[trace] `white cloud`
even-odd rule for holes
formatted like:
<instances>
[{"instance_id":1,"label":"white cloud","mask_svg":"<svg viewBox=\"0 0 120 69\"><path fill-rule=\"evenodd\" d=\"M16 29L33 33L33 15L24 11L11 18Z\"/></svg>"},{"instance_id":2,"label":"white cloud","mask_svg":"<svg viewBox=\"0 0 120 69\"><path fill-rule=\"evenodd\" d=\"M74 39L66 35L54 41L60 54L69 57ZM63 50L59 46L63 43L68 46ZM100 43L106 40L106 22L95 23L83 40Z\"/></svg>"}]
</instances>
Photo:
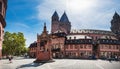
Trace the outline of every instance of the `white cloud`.
<instances>
[{"instance_id":1,"label":"white cloud","mask_svg":"<svg viewBox=\"0 0 120 69\"><path fill-rule=\"evenodd\" d=\"M24 23L20 23L16 22L18 23L14 23L17 27L28 28L30 27Z\"/></svg>"},{"instance_id":2,"label":"white cloud","mask_svg":"<svg viewBox=\"0 0 120 69\"><path fill-rule=\"evenodd\" d=\"M114 13L115 9L117 10L120 10L120 9L116 9L120 7L120 5L118 5L112 0L89 0L91 1L87 0L51 0L47 1L49 0L45 0L37 6L38 13L38 17L40 20L44 20L49 21L49 26L51 22L51 20L50 22L51 17L55 10L58 12L59 16L61 16L65 10L67 14L70 21L71 21L72 27L72 28L79 29L100 29L111 30L109 29L110 27L110 21ZM114 8L113 6L114 4Z\"/></svg>"}]
</instances>

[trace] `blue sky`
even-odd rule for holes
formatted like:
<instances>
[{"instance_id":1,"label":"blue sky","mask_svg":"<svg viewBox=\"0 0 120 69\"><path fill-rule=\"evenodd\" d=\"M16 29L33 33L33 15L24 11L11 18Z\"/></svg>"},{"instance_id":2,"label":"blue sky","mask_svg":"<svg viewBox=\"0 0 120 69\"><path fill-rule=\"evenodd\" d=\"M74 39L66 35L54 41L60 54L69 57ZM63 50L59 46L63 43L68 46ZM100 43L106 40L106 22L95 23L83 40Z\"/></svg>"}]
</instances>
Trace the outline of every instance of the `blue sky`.
<instances>
[{"instance_id":1,"label":"blue sky","mask_svg":"<svg viewBox=\"0 0 120 69\"><path fill-rule=\"evenodd\" d=\"M115 11L119 13L117 14L120 14L120 0L8 0L8 5L7 9L6 18L7 25L5 29L5 31L14 32L23 32L25 36L26 40L26 46L28 47L30 44L31 43L37 40L36 37L37 37L37 33L41 33L43 28L44 22L46 22L48 31L50 32L51 26L51 17L55 10L58 12L59 17L61 17L65 10L66 14L67 13L69 20L70 21L72 25L72 29L95 29L106 30L110 30L110 22Z\"/></svg>"}]
</instances>

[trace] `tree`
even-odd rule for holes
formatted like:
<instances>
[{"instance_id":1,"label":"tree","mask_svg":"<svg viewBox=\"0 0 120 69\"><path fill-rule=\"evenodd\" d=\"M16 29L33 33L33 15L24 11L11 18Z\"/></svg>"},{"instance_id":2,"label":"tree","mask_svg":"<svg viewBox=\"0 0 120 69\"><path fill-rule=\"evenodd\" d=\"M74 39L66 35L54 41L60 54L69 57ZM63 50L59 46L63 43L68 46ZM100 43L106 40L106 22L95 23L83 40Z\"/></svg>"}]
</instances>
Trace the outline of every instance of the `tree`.
<instances>
[{"instance_id":1,"label":"tree","mask_svg":"<svg viewBox=\"0 0 120 69\"><path fill-rule=\"evenodd\" d=\"M7 31L6 31L4 36L3 47L2 45L3 49L2 51L3 55L21 55L25 53L26 53L26 49L25 44L26 39L24 38L24 34L20 32L16 33L11 33Z\"/></svg>"}]
</instances>

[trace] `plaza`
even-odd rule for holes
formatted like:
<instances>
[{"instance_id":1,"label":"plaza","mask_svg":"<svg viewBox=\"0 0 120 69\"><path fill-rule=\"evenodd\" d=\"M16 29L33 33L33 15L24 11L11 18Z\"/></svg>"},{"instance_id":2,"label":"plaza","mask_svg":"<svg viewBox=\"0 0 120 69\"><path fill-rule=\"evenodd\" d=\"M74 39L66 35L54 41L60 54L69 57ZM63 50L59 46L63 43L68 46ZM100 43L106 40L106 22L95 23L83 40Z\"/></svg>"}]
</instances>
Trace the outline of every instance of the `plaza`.
<instances>
[{"instance_id":1,"label":"plaza","mask_svg":"<svg viewBox=\"0 0 120 69\"><path fill-rule=\"evenodd\" d=\"M88 60L74 59L52 59L56 62L44 63L45 64L39 63L34 63L32 62L36 59L28 59L21 58L17 59L13 59L12 62L13 63L9 63L8 59L4 59L0 60L1 61L0 65L0 69L119 69L120 67L120 62L118 61L111 61L111 62L104 60L98 60L100 59L96 60Z\"/></svg>"}]
</instances>

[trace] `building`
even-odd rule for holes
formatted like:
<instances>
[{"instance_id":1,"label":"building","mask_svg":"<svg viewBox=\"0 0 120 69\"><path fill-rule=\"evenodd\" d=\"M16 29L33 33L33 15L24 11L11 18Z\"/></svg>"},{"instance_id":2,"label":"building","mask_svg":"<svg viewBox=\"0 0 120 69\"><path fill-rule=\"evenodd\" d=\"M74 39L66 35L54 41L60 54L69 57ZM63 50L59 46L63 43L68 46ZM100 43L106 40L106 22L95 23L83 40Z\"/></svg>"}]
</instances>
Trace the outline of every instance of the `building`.
<instances>
[{"instance_id":1,"label":"building","mask_svg":"<svg viewBox=\"0 0 120 69\"><path fill-rule=\"evenodd\" d=\"M4 29L6 25L5 19L7 6L7 0L0 0L0 60L2 57L2 45L4 33Z\"/></svg>"},{"instance_id":2,"label":"building","mask_svg":"<svg viewBox=\"0 0 120 69\"><path fill-rule=\"evenodd\" d=\"M85 59L92 58L110 58L120 57L120 17L118 13L116 11L111 22L111 31L101 30L89 29L85 29L75 30L77 29L71 30L71 24L65 12L63 14L61 18L59 20L59 17L56 11L55 11L51 18L51 33L46 35L49 35L49 39L46 39L46 41L49 40L51 40L49 41L47 46L49 46L51 52L50 56L52 56L54 58L87 58ZM38 39L37 42L38 40L37 44L40 44ZM40 38L41 40L46 38Z\"/></svg>"},{"instance_id":3,"label":"building","mask_svg":"<svg viewBox=\"0 0 120 69\"><path fill-rule=\"evenodd\" d=\"M69 35L67 35L67 37L65 45L66 48L65 49L66 55L71 56L76 56L76 58L88 58L92 56L96 58L100 58L105 57L107 58L113 54L117 56L119 56L120 50L119 52L120 46L120 42L115 36L112 32L108 31L98 30L82 29L84 30L75 30L71 31ZM72 53L74 54L71 54Z\"/></svg>"},{"instance_id":4,"label":"building","mask_svg":"<svg viewBox=\"0 0 120 69\"><path fill-rule=\"evenodd\" d=\"M37 36L37 44L36 57L36 61L34 62L47 61L52 59L51 52L51 44L50 33L49 35L46 27L46 23L44 23L44 27L42 32L43 33L39 35L38 33Z\"/></svg>"},{"instance_id":5,"label":"building","mask_svg":"<svg viewBox=\"0 0 120 69\"><path fill-rule=\"evenodd\" d=\"M32 58L36 58L37 46L37 42L33 42L35 43L30 44L29 49L29 56Z\"/></svg>"}]
</instances>

